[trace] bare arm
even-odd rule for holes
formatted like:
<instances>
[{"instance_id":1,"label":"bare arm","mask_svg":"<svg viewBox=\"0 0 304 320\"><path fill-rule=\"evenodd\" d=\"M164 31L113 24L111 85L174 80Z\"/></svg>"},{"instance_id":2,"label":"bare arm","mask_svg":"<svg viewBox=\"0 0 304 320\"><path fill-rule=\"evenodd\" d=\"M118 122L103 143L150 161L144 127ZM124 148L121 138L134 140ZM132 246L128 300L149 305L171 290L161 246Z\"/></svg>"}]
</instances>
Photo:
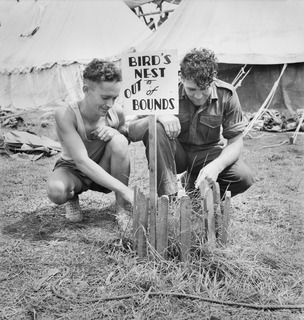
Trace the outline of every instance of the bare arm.
<instances>
[{"instance_id":1,"label":"bare arm","mask_svg":"<svg viewBox=\"0 0 304 320\"><path fill-rule=\"evenodd\" d=\"M149 126L149 118L147 117L139 117L141 118L137 118L127 121L128 129L128 133L130 140L134 142L139 141L143 139L144 135L147 130Z\"/></svg>"},{"instance_id":2,"label":"bare arm","mask_svg":"<svg viewBox=\"0 0 304 320\"><path fill-rule=\"evenodd\" d=\"M198 188L203 179L216 181L218 177L219 173L239 159L242 151L243 145L243 138L242 134L239 135L228 140L227 144L219 156L203 168L201 169L196 181L195 186Z\"/></svg>"},{"instance_id":3,"label":"bare arm","mask_svg":"<svg viewBox=\"0 0 304 320\"><path fill-rule=\"evenodd\" d=\"M113 177L95 162L88 157L87 151L80 136L76 130L76 121L75 116L68 108L63 108L56 111L55 117L58 135L62 143L68 151L79 170L81 171L93 181L109 189L122 195L124 199L131 203L133 202L133 191L117 179Z\"/></svg>"},{"instance_id":4,"label":"bare arm","mask_svg":"<svg viewBox=\"0 0 304 320\"><path fill-rule=\"evenodd\" d=\"M172 115L157 115L157 121L162 124L168 137L172 139L176 138L179 135L181 128L179 120L176 116ZM129 129L129 136L132 141L137 141L142 140L144 135L148 128L149 124L149 118L147 117L143 117L145 118L141 118L132 120L128 123Z\"/></svg>"}]
</instances>

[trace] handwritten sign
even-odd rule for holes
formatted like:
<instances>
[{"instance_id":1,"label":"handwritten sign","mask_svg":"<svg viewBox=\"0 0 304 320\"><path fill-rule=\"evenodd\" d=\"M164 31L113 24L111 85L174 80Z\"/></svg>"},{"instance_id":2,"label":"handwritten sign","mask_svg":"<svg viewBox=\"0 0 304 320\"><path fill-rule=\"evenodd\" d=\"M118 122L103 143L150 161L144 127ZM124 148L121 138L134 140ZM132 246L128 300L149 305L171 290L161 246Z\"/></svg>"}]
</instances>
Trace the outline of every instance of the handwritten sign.
<instances>
[{"instance_id":1,"label":"handwritten sign","mask_svg":"<svg viewBox=\"0 0 304 320\"><path fill-rule=\"evenodd\" d=\"M152 52L143 52L129 53L122 58L122 74L123 78L122 91L122 97L124 101L124 109L126 114L141 115L166 114L178 114L178 60L177 51L171 50L170 51Z\"/></svg>"}]
</instances>

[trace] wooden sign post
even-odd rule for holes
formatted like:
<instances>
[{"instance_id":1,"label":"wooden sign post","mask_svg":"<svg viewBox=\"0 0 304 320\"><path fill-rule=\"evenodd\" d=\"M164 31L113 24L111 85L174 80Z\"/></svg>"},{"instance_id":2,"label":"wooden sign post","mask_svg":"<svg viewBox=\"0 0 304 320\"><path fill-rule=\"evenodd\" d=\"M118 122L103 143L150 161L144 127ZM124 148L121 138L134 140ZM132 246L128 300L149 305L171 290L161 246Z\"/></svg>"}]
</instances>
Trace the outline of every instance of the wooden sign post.
<instances>
[{"instance_id":1,"label":"wooden sign post","mask_svg":"<svg viewBox=\"0 0 304 320\"><path fill-rule=\"evenodd\" d=\"M150 210L150 242L153 247L157 248L156 226L157 204L157 143L156 120L156 115L150 115L149 118L149 176L150 198L149 208Z\"/></svg>"},{"instance_id":2,"label":"wooden sign post","mask_svg":"<svg viewBox=\"0 0 304 320\"><path fill-rule=\"evenodd\" d=\"M122 96L124 103L124 110L126 114L138 116L149 116L149 166L150 188L149 199L150 227L149 233L150 235L150 242L153 247L157 249L157 217L157 205L158 201L157 192L157 188L159 181L157 181L157 115L166 115L178 114L178 64L177 51L173 50L168 51L146 52L136 52L125 54L122 58L121 64L122 68L123 84Z\"/></svg>"}]
</instances>

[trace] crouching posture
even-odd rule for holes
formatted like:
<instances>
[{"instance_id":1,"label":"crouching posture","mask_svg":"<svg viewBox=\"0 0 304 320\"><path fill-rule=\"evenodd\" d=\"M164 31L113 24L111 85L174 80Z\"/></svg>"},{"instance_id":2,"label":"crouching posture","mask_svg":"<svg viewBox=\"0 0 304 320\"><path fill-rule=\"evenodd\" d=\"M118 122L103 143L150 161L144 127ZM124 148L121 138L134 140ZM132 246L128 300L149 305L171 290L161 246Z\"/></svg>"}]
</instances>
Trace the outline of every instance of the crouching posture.
<instances>
[{"instance_id":1,"label":"crouching posture","mask_svg":"<svg viewBox=\"0 0 304 320\"><path fill-rule=\"evenodd\" d=\"M181 79L179 86L179 112L178 116L170 115L158 115L157 120L157 158L158 164L157 168L158 190L159 196L166 194L168 195L177 193L176 173L187 171L187 179L185 179L186 189L191 191L198 187L203 179L217 181L220 187L221 196L223 196L226 190L230 190L233 197L249 188L253 182L252 174L249 168L240 158L243 145L242 133L245 127L240 104L237 94L233 86L216 78L217 70L216 57L212 51L204 49L194 49L186 54L180 65ZM143 140L147 151L149 139L147 118L132 120L129 125L129 135L132 141ZM226 139L226 145L222 143L221 135Z\"/></svg>"},{"instance_id":2,"label":"crouching posture","mask_svg":"<svg viewBox=\"0 0 304 320\"><path fill-rule=\"evenodd\" d=\"M74 222L83 220L78 201L78 194L89 189L105 193L115 192L118 211L124 213L124 208L133 203L133 190L127 186L130 172L130 162L128 152L128 141L122 133L124 126L124 116L122 111L113 103L119 94L121 85L121 71L111 62L95 59L88 64L83 73L83 85L84 99L67 106L56 110L55 115L57 134L62 146L62 156L56 163L54 169L49 178L47 186L48 198L56 204L66 204L66 217Z\"/></svg>"}]
</instances>

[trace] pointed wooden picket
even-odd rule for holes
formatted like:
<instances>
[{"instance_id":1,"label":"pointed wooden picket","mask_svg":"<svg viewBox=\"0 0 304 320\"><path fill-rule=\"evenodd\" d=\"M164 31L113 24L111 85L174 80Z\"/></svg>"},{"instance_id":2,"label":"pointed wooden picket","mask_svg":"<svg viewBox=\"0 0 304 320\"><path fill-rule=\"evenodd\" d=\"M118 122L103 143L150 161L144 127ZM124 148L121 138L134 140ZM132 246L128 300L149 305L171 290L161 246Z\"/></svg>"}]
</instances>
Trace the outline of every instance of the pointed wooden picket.
<instances>
[{"instance_id":1,"label":"pointed wooden picket","mask_svg":"<svg viewBox=\"0 0 304 320\"><path fill-rule=\"evenodd\" d=\"M166 251L168 247L168 220L169 202L169 197L164 195L158 199L158 212L156 222L156 237L157 251L162 257L166 258Z\"/></svg>"},{"instance_id":2,"label":"pointed wooden picket","mask_svg":"<svg viewBox=\"0 0 304 320\"><path fill-rule=\"evenodd\" d=\"M133 224L134 244L134 248L140 258L147 256L147 240L148 218L148 201L144 194L139 190L135 188L134 204L133 211Z\"/></svg>"},{"instance_id":3,"label":"pointed wooden picket","mask_svg":"<svg viewBox=\"0 0 304 320\"><path fill-rule=\"evenodd\" d=\"M187 260L190 253L191 243L191 209L192 209L191 205L191 201L189 197L187 196L182 196L180 200L180 231L181 253L181 261L185 261Z\"/></svg>"},{"instance_id":4,"label":"pointed wooden picket","mask_svg":"<svg viewBox=\"0 0 304 320\"><path fill-rule=\"evenodd\" d=\"M215 182L210 184L204 180L200 186L201 196L202 214L196 213L198 219L192 219L192 204L190 198L186 195L180 196L179 212L180 232L181 254L181 260L186 261L189 257L191 247L192 229L192 222L200 224L202 227L196 228L201 238L208 243L209 249L214 249L218 242L222 245L227 244L229 222L231 210L231 192L227 191L223 203L221 203L219 185ZM168 224L169 202L168 196L163 196L158 199L156 221L153 221L153 218L148 219L149 207L149 199L142 192L135 188L134 209L133 213L134 221L133 225L134 243L134 247L139 257L145 257L147 254L147 232L150 231L151 238L151 225L155 224L155 238L154 245L150 242L152 247L163 257L166 258L168 243ZM148 220L150 225L148 226Z\"/></svg>"},{"instance_id":5,"label":"pointed wooden picket","mask_svg":"<svg viewBox=\"0 0 304 320\"><path fill-rule=\"evenodd\" d=\"M211 188L209 188L206 192L206 196L204 200L204 209L206 213L207 221L207 238L208 244L211 248L215 248L216 244L215 222L214 205L213 196L213 192Z\"/></svg>"},{"instance_id":6,"label":"pointed wooden picket","mask_svg":"<svg viewBox=\"0 0 304 320\"><path fill-rule=\"evenodd\" d=\"M231 193L230 191L226 191L224 202L222 206L222 222L220 239L219 239L221 244L224 245L226 245L228 238L228 230L230 217L231 211Z\"/></svg>"},{"instance_id":7,"label":"pointed wooden picket","mask_svg":"<svg viewBox=\"0 0 304 320\"><path fill-rule=\"evenodd\" d=\"M212 186L213 195L214 207L215 223L215 227L216 237L218 237L219 236L222 223L222 218L220 205L221 201L220 196L220 190L218 182L212 181L211 188Z\"/></svg>"}]
</instances>

